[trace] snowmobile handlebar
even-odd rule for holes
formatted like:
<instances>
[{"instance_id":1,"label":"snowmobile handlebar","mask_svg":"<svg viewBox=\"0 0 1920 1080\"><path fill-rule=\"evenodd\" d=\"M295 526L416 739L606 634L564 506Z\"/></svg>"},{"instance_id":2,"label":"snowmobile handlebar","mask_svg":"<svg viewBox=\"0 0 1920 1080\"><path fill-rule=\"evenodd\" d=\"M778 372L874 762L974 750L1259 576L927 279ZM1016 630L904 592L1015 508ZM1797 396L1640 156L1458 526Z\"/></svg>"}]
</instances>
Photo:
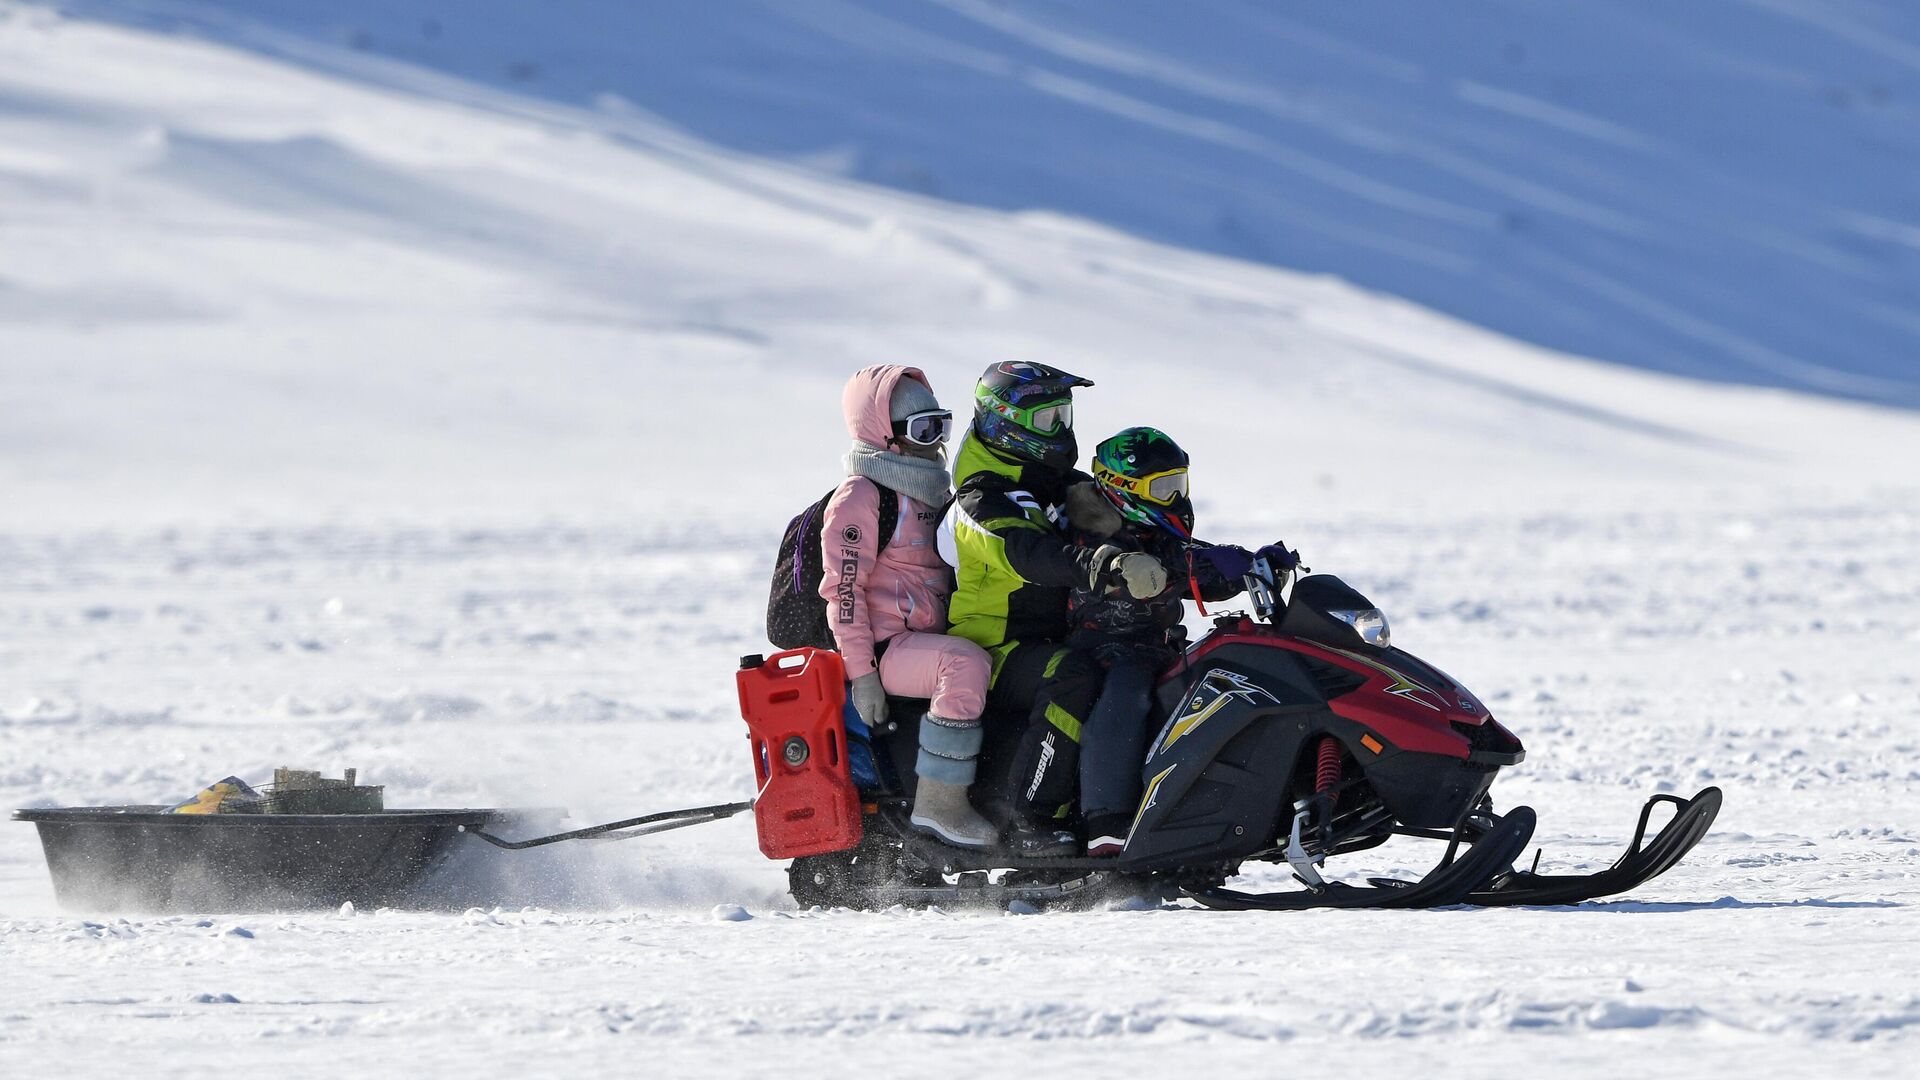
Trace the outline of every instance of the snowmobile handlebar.
<instances>
[{"instance_id":1,"label":"snowmobile handlebar","mask_svg":"<svg viewBox=\"0 0 1920 1080\"><path fill-rule=\"evenodd\" d=\"M1246 593L1252 605L1256 619L1262 622L1274 623L1284 610L1286 600L1284 594L1286 588L1291 582L1294 572L1292 568L1285 570L1277 580L1273 568L1266 557L1257 557L1243 579Z\"/></svg>"}]
</instances>

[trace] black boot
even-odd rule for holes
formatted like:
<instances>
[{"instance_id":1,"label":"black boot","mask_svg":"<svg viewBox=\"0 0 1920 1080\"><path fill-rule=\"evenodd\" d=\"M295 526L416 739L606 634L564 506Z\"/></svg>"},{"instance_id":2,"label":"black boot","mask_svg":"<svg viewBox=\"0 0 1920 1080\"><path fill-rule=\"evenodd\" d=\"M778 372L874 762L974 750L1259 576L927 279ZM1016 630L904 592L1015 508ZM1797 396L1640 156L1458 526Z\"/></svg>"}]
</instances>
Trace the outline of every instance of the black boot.
<instances>
[{"instance_id":1,"label":"black boot","mask_svg":"<svg viewBox=\"0 0 1920 1080\"><path fill-rule=\"evenodd\" d=\"M1036 821L1017 814L1007 830L1005 844L1010 853L1020 857L1037 859L1070 857L1080 853L1080 845L1076 834L1053 821Z\"/></svg>"},{"instance_id":2,"label":"black boot","mask_svg":"<svg viewBox=\"0 0 1920 1080\"><path fill-rule=\"evenodd\" d=\"M1086 854L1091 857L1111 857L1119 855L1124 850L1131 824L1131 814L1089 814L1086 819L1087 836Z\"/></svg>"}]
</instances>

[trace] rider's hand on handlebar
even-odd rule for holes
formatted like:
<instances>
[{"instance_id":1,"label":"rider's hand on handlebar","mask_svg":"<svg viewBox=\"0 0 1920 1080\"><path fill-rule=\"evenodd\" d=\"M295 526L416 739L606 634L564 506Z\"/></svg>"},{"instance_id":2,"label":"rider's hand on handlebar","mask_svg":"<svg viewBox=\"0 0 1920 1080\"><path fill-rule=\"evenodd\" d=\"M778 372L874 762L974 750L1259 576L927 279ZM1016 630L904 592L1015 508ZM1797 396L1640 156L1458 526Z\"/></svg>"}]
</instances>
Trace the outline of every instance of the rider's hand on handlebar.
<instances>
[{"instance_id":1,"label":"rider's hand on handlebar","mask_svg":"<svg viewBox=\"0 0 1920 1080\"><path fill-rule=\"evenodd\" d=\"M1263 546L1253 555L1257 559L1265 559L1276 573L1284 573L1294 570L1299 564L1299 557L1297 552L1289 550L1282 541Z\"/></svg>"},{"instance_id":2,"label":"rider's hand on handlebar","mask_svg":"<svg viewBox=\"0 0 1920 1080\"><path fill-rule=\"evenodd\" d=\"M1195 557L1205 561L1222 580L1236 583L1251 570L1254 557L1252 553L1241 547L1228 543L1193 549Z\"/></svg>"}]
</instances>

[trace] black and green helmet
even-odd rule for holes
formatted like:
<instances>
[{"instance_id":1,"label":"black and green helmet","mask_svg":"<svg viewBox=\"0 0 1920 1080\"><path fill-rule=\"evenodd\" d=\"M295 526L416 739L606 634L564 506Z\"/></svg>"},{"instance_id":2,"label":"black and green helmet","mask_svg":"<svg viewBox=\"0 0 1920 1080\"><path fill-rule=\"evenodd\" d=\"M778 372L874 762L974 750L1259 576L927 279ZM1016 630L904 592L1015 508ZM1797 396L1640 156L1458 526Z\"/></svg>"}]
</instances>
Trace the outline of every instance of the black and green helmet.
<instances>
[{"instance_id":1,"label":"black and green helmet","mask_svg":"<svg viewBox=\"0 0 1920 1080\"><path fill-rule=\"evenodd\" d=\"M1133 522L1159 528L1182 538L1190 537L1195 520L1189 496L1189 456L1173 439L1155 427L1131 427L1098 444L1091 470L1102 493L1123 516Z\"/></svg>"},{"instance_id":2,"label":"black and green helmet","mask_svg":"<svg viewBox=\"0 0 1920 1080\"><path fill-rule=\"evenodd\" d=\"M989 366L976 383L974 433L986 445L1009 456L1061 472L1072 468L1077 462L1077 445L1072 427L1072 389L1092 386L1094 382L1048 366L1018 361L1006 361Z\"/></svg>"}]
</instances>

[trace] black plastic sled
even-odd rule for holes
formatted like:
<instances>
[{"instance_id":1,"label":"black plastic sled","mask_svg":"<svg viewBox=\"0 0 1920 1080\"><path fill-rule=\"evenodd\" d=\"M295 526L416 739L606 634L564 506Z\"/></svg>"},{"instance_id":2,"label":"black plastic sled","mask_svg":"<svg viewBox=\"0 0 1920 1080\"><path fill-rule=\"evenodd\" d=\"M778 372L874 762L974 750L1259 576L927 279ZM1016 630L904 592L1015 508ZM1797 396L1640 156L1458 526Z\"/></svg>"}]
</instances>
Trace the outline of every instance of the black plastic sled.
<instances>
[{"instance_id":1,"label":"black plastic sled","mask_svg":"<svg viewBox=\"0 0 1920 1080\"><path fill-rule=\"evenodd\" d=\"M392 810L360 814L176 814L161 805L16 810L13 819L36 824L59 905L70 910L148 912L283 910L335 907L348 901L364 906L404 906L415 901L419 887L451 854L465 831L527 821L523 814L488 809Z\"/></svg>"}]
</instances>

